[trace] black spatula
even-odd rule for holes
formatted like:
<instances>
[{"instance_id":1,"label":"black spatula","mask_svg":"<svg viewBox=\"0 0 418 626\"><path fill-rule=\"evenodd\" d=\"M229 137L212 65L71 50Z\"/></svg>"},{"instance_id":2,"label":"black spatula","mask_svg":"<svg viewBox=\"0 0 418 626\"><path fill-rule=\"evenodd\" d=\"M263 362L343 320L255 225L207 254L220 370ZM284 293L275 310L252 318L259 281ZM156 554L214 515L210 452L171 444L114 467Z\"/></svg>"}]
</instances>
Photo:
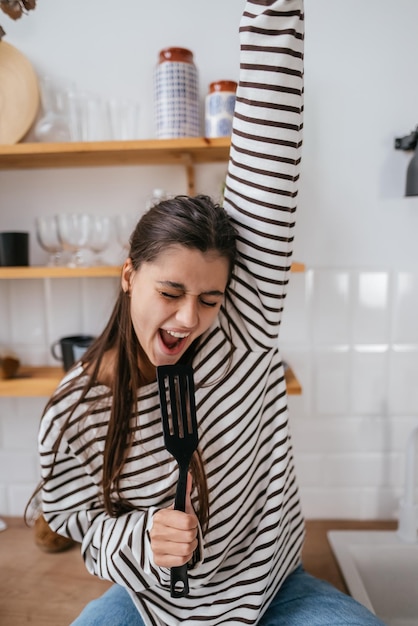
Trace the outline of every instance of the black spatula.
<instances>
[{"instance_id":1,"label":"black spatula","mask_svg":"<svg viewBox=\"0 0 418 626\"><path fill-rule=\"evenodd\" d=\"M198 445L198 436L196 415L193 370L190 366L185 365L157 366L157 376L165 446L177 461L179 469L179 477L176 491L174 507L176 510L185 511L185 506L187 479L188 470L191 458ZM171 597L182 597L187 595L189 591L187 568L187 564L171 568Z\"/></svg>"}]
</instances>

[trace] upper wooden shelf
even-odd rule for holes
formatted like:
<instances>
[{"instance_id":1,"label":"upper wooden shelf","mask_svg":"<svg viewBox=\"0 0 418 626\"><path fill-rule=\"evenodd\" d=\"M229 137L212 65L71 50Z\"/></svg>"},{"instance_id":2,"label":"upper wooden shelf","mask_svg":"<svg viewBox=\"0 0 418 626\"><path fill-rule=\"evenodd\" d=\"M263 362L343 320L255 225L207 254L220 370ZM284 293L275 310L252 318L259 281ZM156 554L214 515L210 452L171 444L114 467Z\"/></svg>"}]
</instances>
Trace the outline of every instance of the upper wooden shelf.
<instances>
[{"instance_id":1,"label":"upper wooden shelf","mask_svg":"<svg viewBox=\"0 0 418 626\"><path fill-rule=\"evenodd\" d=\"M17 267L0 267L0 280L5 279L29 279L52 278L80 278L115 277L120 277L121 266L117 265L115 266L97 266L73 268L69 267L41 266ZM304 263L294 262L291 267L291 272L301 272L305 271Z\"/></svg>"},{"instance_id":2,"label":"upper wooden shelf","mask_svg":"<svg viewBox=\"0 0 418 626\"><path fill-rule=\"evenodd\" d=\"M182 165L191 166L199 163L226 162L229 156L230 137L216 138L200 138L162 139L126 141L82 142L58 143L20 143L13 145L0 145L0 170L21 169L32 169L70 167L126 165Z\"/></svg>"}]
</instances>

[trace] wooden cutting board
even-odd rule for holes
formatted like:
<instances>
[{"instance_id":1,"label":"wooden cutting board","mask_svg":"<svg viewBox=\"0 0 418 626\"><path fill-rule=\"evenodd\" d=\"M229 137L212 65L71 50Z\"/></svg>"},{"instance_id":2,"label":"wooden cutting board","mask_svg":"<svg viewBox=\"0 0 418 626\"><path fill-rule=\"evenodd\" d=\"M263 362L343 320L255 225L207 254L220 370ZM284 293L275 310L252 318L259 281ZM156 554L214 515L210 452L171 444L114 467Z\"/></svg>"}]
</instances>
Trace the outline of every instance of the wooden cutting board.
<instances>
[{"instance_id":1,"label":"wooden cutting board","mask_svg":"<svg viewBox=\"0 0 418 626\"><path fill-rule=\"evenodd\" d=\"M0 45L0 144L13 144L19 142L33 124L39 108L39 90L37 76L29 60L15 47L1 40Z\"/></svg>"}]
</instances>

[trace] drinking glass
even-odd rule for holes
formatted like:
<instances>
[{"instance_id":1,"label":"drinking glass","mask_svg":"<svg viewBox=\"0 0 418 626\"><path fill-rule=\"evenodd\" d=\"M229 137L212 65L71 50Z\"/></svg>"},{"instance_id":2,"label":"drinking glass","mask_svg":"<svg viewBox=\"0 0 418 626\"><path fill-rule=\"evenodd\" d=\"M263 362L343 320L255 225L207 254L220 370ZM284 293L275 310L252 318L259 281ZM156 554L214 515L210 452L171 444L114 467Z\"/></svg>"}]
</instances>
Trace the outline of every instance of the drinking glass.
<instances>
[{"instance_id":1,"label":"drinking glass","mask_svg":"<svg viewBox=\"0 0 418 626\"><path fill-rule=\"evenodd\" d=\"M48 266L59 266L62 261L63 246L58 236L57 224L55 216L38 216L35 221L37 241L42 249L49 253Z\"/></svg>"},{"instance_id":2,"label":"drinking glass","mask_svg":"<svg viewBox=\"0 0 418 626\"><path fill-rule=\"evenodd\" d=\"M64 84L48 76L45 76L40 79L40 86L43 115L36 124L34 131L36 139L41 142L66 142L70 141L70 129L67 115L66 92L66 88Z\"/></svg>"},{"instance_id":3,"label":"drinking glass","mask_svg":"<svg viewBox=\"0 0 418 626\"><path fill-rule=\"evenodd\" d=\"M113 99L108 101L108 112L110 125L111 137L114 140L135 140L140 138L140 108L137 102L122 101Z\"/></svg>"},{"instance_id":4,"label":"drinking glass","mask_svg":"<svg viewBox=\"0 0 418 626\"><path fill-rule=\"evenodd\" d=\"M111 219L106 216L91 216L91 230L88 245L89 249L94 253L94 265L104 265L105 263L100 255L109 245L111 236Z\"/></svg>"},{"instance_id":5,"label":"drinking glass","mask_svg":"<svg viewBox=\"0 0 418 626\"><path fill-rule=\"evenodd\" d=\"M71 256L67 265L70 267L82 267L86 265L86 261L82 252L84 249L88 248L92 227L92 217L86 213L64 213L56 215L57 228L58 236L64 250L70 252Z\"/></svg>"},{"instance_id":6,"label":"drinking glass","mask_svg":"<svg viewBox=\"0 0 418 626\"><path fill-rule=\"evenodd\" d=\"M138 220L138 216L133 214L118 214L116 217L116 234L118 242L125 250L129 251L130 245L130 237L135 227Z\"/></svg>"},{"instance_id":7,"label":"drinking glass","mask_svg":"<svg viewBox=\"0 0 418 626\"><path fill-rule=\"evenodd\" d=\"M69 122L71 138L74 141L102 141L112 139L107 102L99 96L84 91L68 90L67 95L68 118Z\"/></svg>"}]
</instances>

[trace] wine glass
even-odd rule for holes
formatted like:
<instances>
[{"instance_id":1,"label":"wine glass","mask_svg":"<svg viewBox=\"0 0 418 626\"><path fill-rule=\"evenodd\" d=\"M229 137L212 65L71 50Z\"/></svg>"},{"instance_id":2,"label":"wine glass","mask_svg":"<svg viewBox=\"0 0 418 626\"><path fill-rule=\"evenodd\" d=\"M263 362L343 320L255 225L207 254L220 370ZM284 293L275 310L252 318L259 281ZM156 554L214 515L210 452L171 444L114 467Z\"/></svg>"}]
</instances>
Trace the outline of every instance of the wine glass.
<instances>
[{"instance_id":1,"label":"wine glass","mask_svg":"<svg viewBox=\"0 0 418 626\"><path fill-rule=\"evenodd\" d=\"M59 266L62 261L63 246L58 236L57 224L55 216L38 216L35 221L37 240L42 249L49 253L48 266Z\"/></svg>"},{"instance_id":2,"label":"wine glass","mask_svg":"<svg viewBox=\"0 0 418 626\"><path fill-rule=\"evenodd\" d=\"M92 227L92 217L86 213L64 213L56 215L58 237L61 242L63 249L71 253L71 257L67 265L70 267L82 267L87 264L81 250L88 248Z\"/></svg>"},{"instance_id":3,"label":"wine glass","mask_svg":"<svg viewBox=\"0 0 418 626\"><path fill-rule=\"evenodd\" d=\"M111 238L111 219L106 216L91 216L91 230L88 245L89 249L93 251L95 265L104 265L105 263L100 255L108 246Z\"/></svg>"},{"instance_id":4,"label":"wine glass","mask_svg":"<svg viewBox=\"0 0 418 626\"><path fill-rule=\"evenodd\" d=\"M138 220L137 215L131 214L118 214L116 217L116 232L117 240L124 250L129 251L130 247L130 238Z\"/></svg>"}]
</instances>

